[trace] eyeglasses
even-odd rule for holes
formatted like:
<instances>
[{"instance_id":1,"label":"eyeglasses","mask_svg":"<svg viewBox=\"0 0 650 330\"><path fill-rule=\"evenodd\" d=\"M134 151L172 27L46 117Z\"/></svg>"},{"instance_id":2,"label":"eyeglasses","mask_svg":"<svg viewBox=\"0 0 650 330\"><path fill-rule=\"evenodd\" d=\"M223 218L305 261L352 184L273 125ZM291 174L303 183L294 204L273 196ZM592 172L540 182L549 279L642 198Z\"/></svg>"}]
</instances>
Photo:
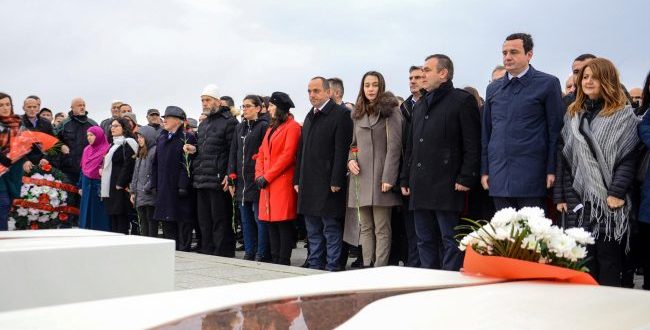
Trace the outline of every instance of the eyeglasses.
<instances>
[{"instance_id":1,"label":"eyeglasses","mask_svg":"<svg viewBox=\"0 0 650 330\"><path fill-rule=\"evenodd\" d=\"M241 109L247 109L257 107L257 106L250 104L243 104L245 105L241 105L240 108Z\"/></svg>"}]
</instances>

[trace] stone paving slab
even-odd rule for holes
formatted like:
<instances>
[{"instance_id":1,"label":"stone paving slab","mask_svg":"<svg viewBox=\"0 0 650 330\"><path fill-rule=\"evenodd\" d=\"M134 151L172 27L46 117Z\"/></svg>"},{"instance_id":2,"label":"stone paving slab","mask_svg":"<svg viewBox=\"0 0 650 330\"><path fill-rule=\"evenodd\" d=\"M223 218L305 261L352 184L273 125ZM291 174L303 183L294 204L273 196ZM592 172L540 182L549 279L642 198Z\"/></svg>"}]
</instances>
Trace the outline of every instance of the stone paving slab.
<instances>
[{"instance_id":1,"label":"stone paving slab","mask_svg":"<svg viewBox=\"0 0 650 330\"><path fill-rule=\"evenodd\" d=\"M293 249L292 266L278 265L267 263L243 260L243 252L236 252L236 258L228 258L185 252L176 252L175 259L175 290L181 290L233 284L301 276L305 276L324 273L324 271L308 269L299 267L304 262L306 255L306 249L302 248Z\"/></svg>"}]
</instances>

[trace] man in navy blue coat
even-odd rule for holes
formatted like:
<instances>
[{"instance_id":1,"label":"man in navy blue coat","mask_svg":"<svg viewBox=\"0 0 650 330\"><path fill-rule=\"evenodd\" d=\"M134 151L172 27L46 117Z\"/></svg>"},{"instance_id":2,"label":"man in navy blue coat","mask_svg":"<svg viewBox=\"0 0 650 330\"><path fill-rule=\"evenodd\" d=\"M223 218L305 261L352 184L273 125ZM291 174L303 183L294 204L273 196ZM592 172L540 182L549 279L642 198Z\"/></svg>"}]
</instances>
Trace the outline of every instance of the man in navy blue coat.
<instances>
[{"instance_id":1,"label":"man in navy blue coat","mask_svg":"<svg viewBox=\"0 0 650 330\"><path fill-rule=\"evenodd\" d=\"M482 148L481 183L484 189L488 189L497 210L508 207L519 208L530 206L544 207L544 198L555 179L556 143L562 127L564 111L561 92L561 85L558 79L551 75L535 70L529 63L533 55L533 40L529 34L517 33L507 37L503 45L503 61L507 72L505 76L492 82L487 88L482 124Z\"/></svg>"}]
</instances>

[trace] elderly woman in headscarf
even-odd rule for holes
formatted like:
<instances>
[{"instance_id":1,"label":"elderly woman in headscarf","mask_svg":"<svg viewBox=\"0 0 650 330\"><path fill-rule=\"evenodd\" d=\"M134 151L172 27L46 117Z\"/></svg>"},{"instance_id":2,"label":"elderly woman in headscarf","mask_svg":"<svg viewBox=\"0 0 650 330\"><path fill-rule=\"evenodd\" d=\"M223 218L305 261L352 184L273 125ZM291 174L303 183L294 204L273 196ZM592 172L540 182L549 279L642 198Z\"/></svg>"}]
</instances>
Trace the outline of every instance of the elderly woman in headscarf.
<instances>
[{"instance_id":1,"label":"elderly woman in headscarf","mask_svg":"<svg viewBox=\"0 0 650 330\"><path fill-rule=\"evenodd\" d=\"M81 199L80 206L79 227L82 228L106 231L110 231L110 222L103 201L100 199L99 194L101 183L101 177L100 170L103 164L104 158L110 147L102 128L98 126L91 126L87 132L87 137L89 145L85 147L82 155L81 166L82 171L80 179L80 188Z\"/></svg>"}]
</instances>

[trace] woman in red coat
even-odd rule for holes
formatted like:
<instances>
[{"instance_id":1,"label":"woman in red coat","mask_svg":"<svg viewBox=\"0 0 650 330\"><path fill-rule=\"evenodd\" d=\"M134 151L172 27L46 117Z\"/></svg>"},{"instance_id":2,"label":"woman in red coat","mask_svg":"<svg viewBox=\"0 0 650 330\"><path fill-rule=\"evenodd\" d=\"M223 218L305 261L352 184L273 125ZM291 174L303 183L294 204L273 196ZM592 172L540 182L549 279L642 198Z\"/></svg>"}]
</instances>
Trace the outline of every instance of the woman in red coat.
<instances>
[{"instance_id":1,"label":"woman in red coat","mask_svg":"<svg viewBox=\"0 0 650 330\"><path fill-rule=\"evenodd\" d=\"M301 132L301 126L294 120L288 109L295 107L289 96L281 92L274 92L269 101L269 112L272 118L271 124L264 137L256 158L256 168L255 175L257 184L260 189L259 210L259 220L269 222L268 226L272 263L289 265L294 241L294 226L293 221L296 217L297 201L297 196L293 186L293 178L295 170L295 159Z\"/></svg>"}]
</instances>

